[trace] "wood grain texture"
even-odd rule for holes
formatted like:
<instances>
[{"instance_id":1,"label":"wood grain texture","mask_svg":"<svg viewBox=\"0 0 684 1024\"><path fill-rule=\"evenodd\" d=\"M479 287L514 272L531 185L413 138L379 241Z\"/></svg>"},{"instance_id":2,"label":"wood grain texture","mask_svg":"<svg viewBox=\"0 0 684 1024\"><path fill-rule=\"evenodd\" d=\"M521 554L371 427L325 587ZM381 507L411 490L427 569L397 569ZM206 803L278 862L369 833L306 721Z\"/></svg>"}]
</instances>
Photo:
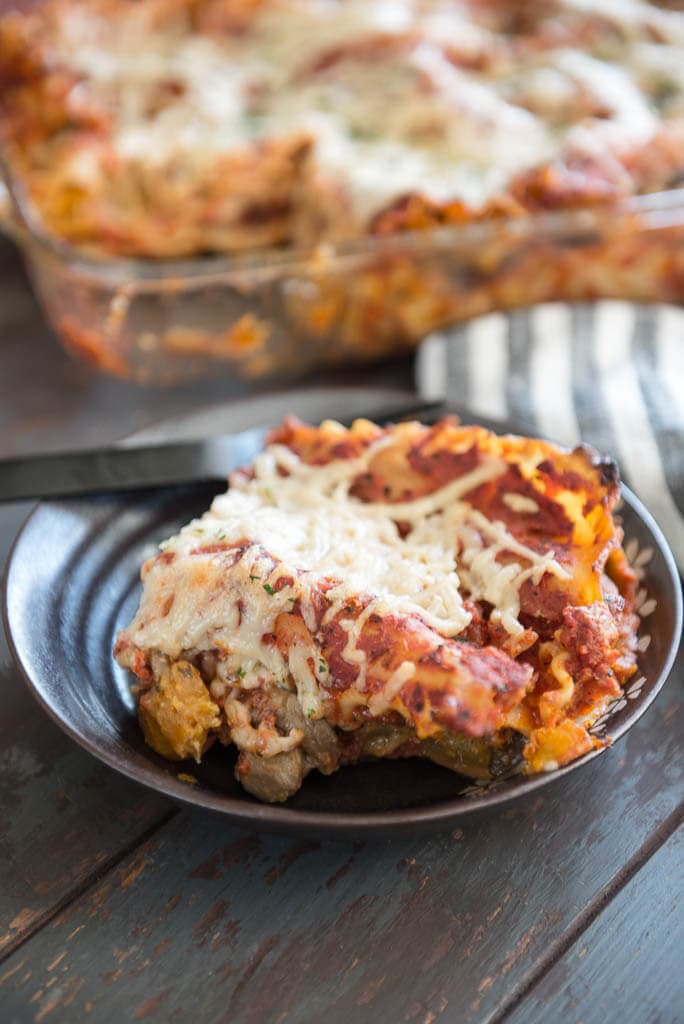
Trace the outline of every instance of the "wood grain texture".
<instances>
[{"instance_id":1,"label":"wood grain texture","mask_svg":"<svg viewBox=\"0 0 684 1024\"><path fill-rule=\"evenodd\" d=\"M668 829L682 793L677 751L682 739L677 689L670 687L641 723L614 750L555 787L500 814L442 836L376 844L320 844L243 834L217 819L184 811L68 908L6 962L0 997L10 1020L70 1021L90 1007L96 1020L187 1020L194 1014L204 1022L328 1022L432 1024L439 1019L478 1023L497 1019L510 994L545 963L555 941L572 930L589 905L609 892L625 863L636 856L658 828Z\"/></svg>"},{"instance_id":2,"label":"wood grain texture","mask_svg":"<svg viewBox=\"0 0 684 1024\"><path fill-rule=\"evenodd\" d=\"M684 947L684 915L682 911L682 894L684 890L684 828L680 828L649 860L509 1017L509 1024L545 1024L549 1021L589 1022L594 1020L619 1021L624 1024L672 1024L684 1019L684 972L681 967Z\"/></svg>"},{"instance_id":3,"label":"wood grain texture","mask_svg":"<svg viewBox=\"0 0 684 1024\"><path fill-rule=\"evenodd\" d=\"M14 667L2 629L0 632L0 692L3 698L0 719L0 810L3 818L0 833L0 956L12 949L54 912L57 907L154 827L167 819L171 806L168 801L147 792L111 772L69 741L39 708ZM0 566L4 563L8 545L28 510L28 506L0 506Z\"/></svg>"}]
</instances>

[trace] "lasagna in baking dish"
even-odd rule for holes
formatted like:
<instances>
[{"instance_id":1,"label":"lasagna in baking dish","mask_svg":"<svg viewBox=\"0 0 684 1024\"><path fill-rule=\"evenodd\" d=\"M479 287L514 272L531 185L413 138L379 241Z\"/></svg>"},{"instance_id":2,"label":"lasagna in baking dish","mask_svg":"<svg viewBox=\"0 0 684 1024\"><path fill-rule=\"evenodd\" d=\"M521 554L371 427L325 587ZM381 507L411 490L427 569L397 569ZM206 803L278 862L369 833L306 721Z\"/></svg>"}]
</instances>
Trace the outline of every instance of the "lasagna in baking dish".
<instances>
[{"instance_id":1,"label":"lasagna in baking dish","mask_svg":"<svg viewBox=\"0 0 684 1024\"><path fill-rule=\"evenodd\" d=\"M47 0L27 7L9 2L0 18L0 111L8 160L48 232L109 256L177 257L285 244L306 244L599 202L675 186L684 172L684 16L664 5L635 0L393 0Z\"/></svg>"},{"instance_id":2,"label":"lasagna in baking dish","mask_svg":"<svg viewBox=\"0 0 684 1024\"><path fill-rule=\"evenodd\" d=\"M230 488L142 567L143 595L134 621L116 638L115 657L137 676L139 719L148 744L165 758L199 760L213 743L237 747L236 777L249 792L265 801L283 801L296 792L309 771L328 773L365 758L424 757L471 778L485 780L555 769L600 745L589 731L636 667L635 579L621 546L621 531L612 514L620 488L615 465L585 446L569 452L538 440L494 433L447 418L430 427L414 422L384 427L358 419L349 430L331 421L312 427L290 418L274 431L253 464L231 475Z\"/></svg>"}]
</instances>

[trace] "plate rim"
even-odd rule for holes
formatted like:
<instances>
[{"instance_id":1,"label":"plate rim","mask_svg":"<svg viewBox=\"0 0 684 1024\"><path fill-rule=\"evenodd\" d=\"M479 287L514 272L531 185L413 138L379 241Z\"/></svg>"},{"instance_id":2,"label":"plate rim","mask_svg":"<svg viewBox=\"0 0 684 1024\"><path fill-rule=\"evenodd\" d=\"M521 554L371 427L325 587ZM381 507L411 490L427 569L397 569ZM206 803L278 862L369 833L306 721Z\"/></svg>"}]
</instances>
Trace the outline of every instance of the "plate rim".
<instances>
[{"instance_id":1,"label":"plate rim","mask_svg":"<svg viewBox=\"0 0 684 1024\"><path fill-rule=\"evenodd\" d=\"M267 804L211 792L157 771L152 762L141 771L127 759L103 750L96 741L78 731L59 712L58 708L44 696L41 685L33 679L17 644L11 622L12 578L18 567L19 551L29 529L37 516L54 502L48 500L37 502L21 526L10 548L2 580L2 617L10 652L24 682L38 703L58 727L84 750L123 776L182 805L218 813L238 825L274 831L345 836L362 833L366 836L394 834L413 829L446 829L458 820L471 819L476 815L505 806L559 780L571 772L588 764L615 745L641 718L659 695L670 676L679 647L682 633L683 603L679 572L668 542L655 518L629 487L621 483L621 494L624 501L649 530L663 559L674 597L673 631L663 666L654 684L643 698L632 702L630 712L620 726L611 732L611 745L592 751L554 771L519 777L512 786L491 789L481 796L457 796L434 805L374 811L314 811L289 807L285 804ZM509 432L514 425L502 420L500 429ZM474 422L487 419L468 413Z\"/></svg>"}]
</instances>

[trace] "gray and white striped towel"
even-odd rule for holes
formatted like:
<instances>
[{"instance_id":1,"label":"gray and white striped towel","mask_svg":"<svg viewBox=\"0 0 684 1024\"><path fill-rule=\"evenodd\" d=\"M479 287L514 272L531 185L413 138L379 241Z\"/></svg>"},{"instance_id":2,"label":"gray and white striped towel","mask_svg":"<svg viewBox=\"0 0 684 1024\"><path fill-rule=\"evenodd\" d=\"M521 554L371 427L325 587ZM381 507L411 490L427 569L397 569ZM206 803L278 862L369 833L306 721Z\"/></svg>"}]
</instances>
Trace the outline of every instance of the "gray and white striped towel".
<instances>
[{"instance_id":1,"label":"gray and white striped towel","mask_svg":"<svg viewBox=\"0 0 684 1024\"><path fill-rule=\"evenodd\" d=\"M580 304L550 303L506 314L494 312L447 332L431 335L420 348L416 364L417 386L422 398L446 398L451 404L488 418L520 421L548 438L572 446L584 440L617 459L624 479L642 499L667 535L681 571L684 567L684 310L669 305L648 306L614 301Z\"/></svg>"}]
</instances>

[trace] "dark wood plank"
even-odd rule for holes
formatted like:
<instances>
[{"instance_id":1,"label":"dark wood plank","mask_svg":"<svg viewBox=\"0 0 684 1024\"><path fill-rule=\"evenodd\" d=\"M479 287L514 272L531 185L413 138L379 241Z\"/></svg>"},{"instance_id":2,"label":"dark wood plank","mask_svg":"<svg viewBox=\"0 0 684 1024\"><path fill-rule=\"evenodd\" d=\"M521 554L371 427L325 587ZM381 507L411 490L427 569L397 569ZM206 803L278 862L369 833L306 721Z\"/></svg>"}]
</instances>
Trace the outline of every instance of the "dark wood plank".
<instances>
[{"instance_id":1,"label":"dark wood plank","mask_svg":"<svg viewBox=\"0 0 684 1024\"><path fill-rule=\"evenodd\" d=\"M645 718L613 751L548 791L497 815L435 837L417 837L379 844L324 844L242 834L216 818L184 812L81 897L6 962L0 998L10 1018L70 1022L89 1009L93 1020L226 1021L254 1024L290 1022L433 1024L440 1019L479 1023L496 1020L512 992L542 967L558 941L584 919L588 908L620 886L622 867L672 829L682 789L678 756L682 737L679 688L671 684Z\"/></svg>"},{"instance_id":2,"label":"dark wood plank","mask_svg":"<svg viewBox=\"0 0 684 1024\"><path fill-rule=\"evenodd\" d=\"M6 954L50 916L59 906L158 825L167 820L172 805L111 772L69 741L40 709L14 667L3 632L0 627L0 693L3 699L0 720L0 811L3 817L0 832L0 955ZM28 510L28 506L0 506L0 567L4 562L9 543Z\"/></svg>"},{"instance_id":3,"label":"dark wood plank","mask_svg":"<svg viewBox=\"0 0 684 1024\"><path fill-rule=\"evenodd\" d=\"M684 1018L684 971L681 966L684 947L684 916L680 897L684 889L684 829L679 828L623 889L571 948L507 1019L507 1024L545 1024L549 1021L581 1021L585 1024L616 1020L624 1024L674 1024Z\"/></svg>"}]
</instances>

